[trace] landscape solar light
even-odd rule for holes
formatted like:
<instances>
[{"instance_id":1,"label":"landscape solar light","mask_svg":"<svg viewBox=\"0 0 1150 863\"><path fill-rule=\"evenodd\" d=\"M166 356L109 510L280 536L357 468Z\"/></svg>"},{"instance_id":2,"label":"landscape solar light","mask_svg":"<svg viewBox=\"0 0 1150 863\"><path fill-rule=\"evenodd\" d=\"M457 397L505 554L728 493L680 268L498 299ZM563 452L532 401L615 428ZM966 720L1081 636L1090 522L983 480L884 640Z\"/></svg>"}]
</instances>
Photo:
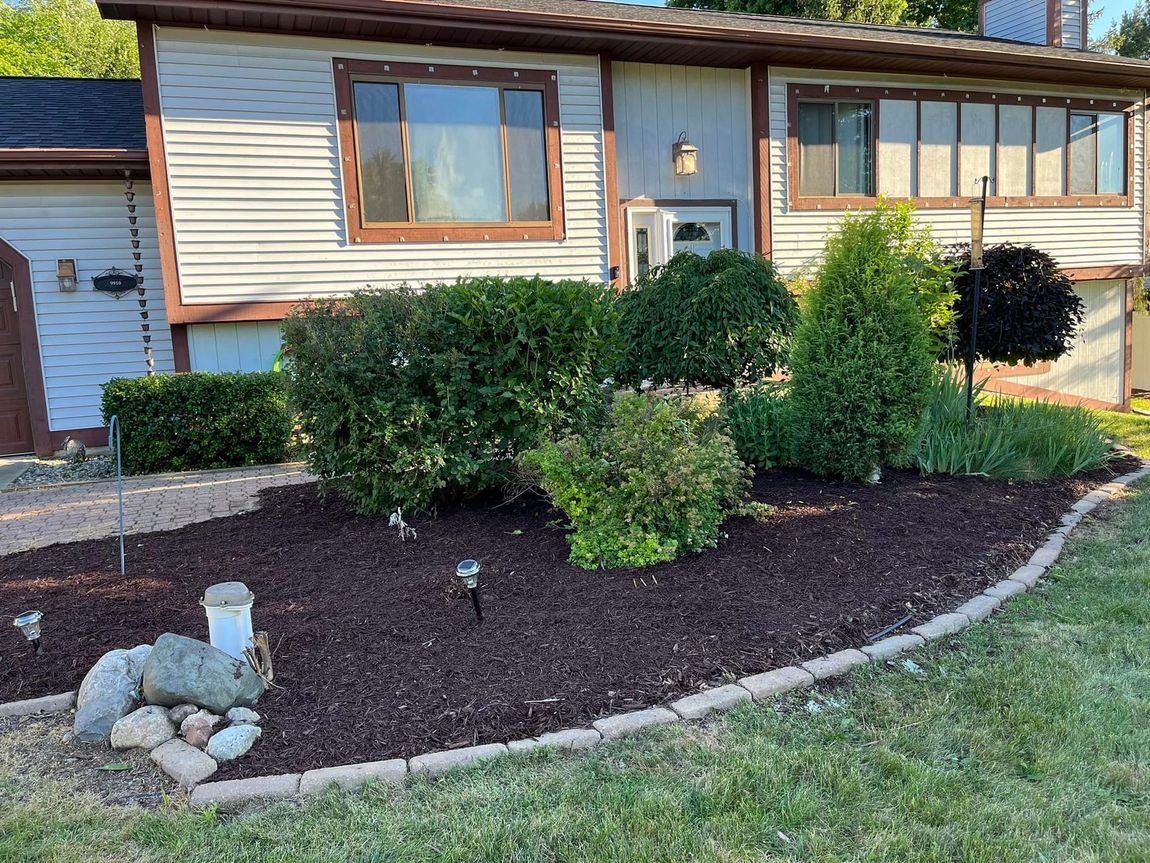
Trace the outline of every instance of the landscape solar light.
<instances>
[{"instance_id":1,"label":"landscape solar light","mask_svg":"<svg viewBox=\"0 0 1150 863\"><path fill-rule=\"evenodd\" d=\"M13 623L22 633L30 643L34 651L39 655L41 648L41 643L40 639L42 626L43 614L35 609L20 614L14 618Z\"/></svg>"},{"instance_id":2,"label":"landscape solar light","mask_svg":"<svg viewBox=\"0 0 1150 863\"><path fill-rule=\"evenodd\" d=\"M483 616L478 594L478 577L481 567L479 561L468 559L457 564L456 575L461 581L467 590L475 612L477 622L483 622Z\"/></svg>"}]
</instances>

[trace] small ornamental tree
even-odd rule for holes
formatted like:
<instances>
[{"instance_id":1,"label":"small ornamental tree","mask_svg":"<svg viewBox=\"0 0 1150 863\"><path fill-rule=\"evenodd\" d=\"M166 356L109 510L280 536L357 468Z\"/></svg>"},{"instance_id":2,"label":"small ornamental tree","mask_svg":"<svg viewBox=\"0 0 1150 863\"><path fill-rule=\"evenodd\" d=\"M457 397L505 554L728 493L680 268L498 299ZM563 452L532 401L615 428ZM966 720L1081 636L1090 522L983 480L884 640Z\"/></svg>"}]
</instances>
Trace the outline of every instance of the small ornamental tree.
<instances>
[{"instance_id":1,"label":"small ornamental tree","mask_svg":"<svg viewBox=\"0 0 1150 863\"><path fill-rule=\"evenodd\" d=\"M868 478L875 468L905 455L915 438L934 373L936 344L930 330L930 315L916 284L915 268L910 265L887 213L880 209L871 212L846 214L838 234L828 240L824 257L806 301L791 356L791 414L797 427L796 457L800 464L817 475L855 480Z\"/></svg>"},{"instance_id":2,"label":"small ornamental tree","mask_svg":"<svg viewBox=\"0 0 1150 863\"><path fill-rule=\"evenodd\" d=\"M691 252L679 252L667 264L654 268L619 298L620 326L626 349L616 371L620 383L637 388L646 378L658 384L669 383L727 388L767 377L785 364L791 335L798 319L798 308L772 264L760 256L723 248L704 258Z\"/></svg>"},{"instance_id":3,"label":"small ornamental tree","mask_svg":"<svg viewBox=\"0 0 1150 863\"><path fill-rule=\"evenodd\" d=\"M997 363L1033 365L1038 362L1057 359L1071 350L1083 322L1084 307L1070 280L1047 254L1033 247L1004 244L987 247L984 251L985 262L979 299L976 352L977 359ZM970 248L962 248L957 256L959 297L956 305L958 338L957 349L967 362L966 353L970 344L974 279L969 269Z\"/></svg>"}]
</instances>

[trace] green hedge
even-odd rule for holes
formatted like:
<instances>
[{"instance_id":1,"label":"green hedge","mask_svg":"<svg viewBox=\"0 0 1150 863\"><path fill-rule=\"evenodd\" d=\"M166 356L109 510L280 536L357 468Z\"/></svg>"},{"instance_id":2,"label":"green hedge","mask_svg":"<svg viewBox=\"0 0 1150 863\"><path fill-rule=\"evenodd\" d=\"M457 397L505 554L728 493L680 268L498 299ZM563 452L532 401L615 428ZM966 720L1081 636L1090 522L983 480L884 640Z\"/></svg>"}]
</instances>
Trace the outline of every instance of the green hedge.
<instances>
[{"instance_id":1,"label":"green hedge","mask_svg":"<svg viewBox=\"0 0 1150 863\"><path fill-rule=\"evenodd\" d=\"M289 449L292 422L287 407L283 375L273 372L237 373L193 373L112 379L103 386L102 409L105 424L118 415L122 439L123 470L130 474L243 466L284 461Z\"/></svg>"}]
</instances>

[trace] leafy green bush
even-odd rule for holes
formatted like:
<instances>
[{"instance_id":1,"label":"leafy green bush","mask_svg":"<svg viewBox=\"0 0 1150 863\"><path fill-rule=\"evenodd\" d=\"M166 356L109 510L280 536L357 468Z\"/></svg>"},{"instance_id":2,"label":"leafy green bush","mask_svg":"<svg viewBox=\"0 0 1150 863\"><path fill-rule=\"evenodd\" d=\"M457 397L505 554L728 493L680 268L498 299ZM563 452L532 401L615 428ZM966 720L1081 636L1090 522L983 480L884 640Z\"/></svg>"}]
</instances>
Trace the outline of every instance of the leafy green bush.
<instances>
[{"instance_id":1,"label":"leafy green bush","mask_svg":"<svg viewBox=\"0 0 1150 863\"><path fill-rule=\"evenodd\" d=\"M984 251L985 268L981 286L978 316L977 358L988 362L1032 365L1036 362L1054 360L1071 350L1083 323L1084 307L1070 280L1050 256L1033 247L1003 244L987 247ZM969 270L969 248L957 258L959 299L956 303L959 353L965 353L970 340L973 299L973 277Z\"/></svg>"},{"instance_id":2,"label":"leafy green bush","mask_svg":"<svg viewBox=\"0 0 1150 863\"><path fill-rule=\"evenodd\" d=\"M723 391L722 414L740 459L748 465L760 470L793 463L795 428L785 383L764 382L745 388Z\"/></svg>"},{"instance_id":3,"label":"leafy green bush","mask_svg":"<svg viewBox=\"0 0 1150 863\"><path fill-rule=\"evenodd\" d=\"M763 257L721 248L705 258L690 252L680 252L664 265L653 269L619 298L620 324L626 349L616 370L620 383L637 388L645 378L662 383L726 387L767 377L785 364L790 337L798 318L798 307L770 262Z\"/></svg>"},{"instance_id":4,"label":"leafy green bush","mask_svg":"<svg viewBox=\"0 0 1150 863\"><path fill-rule=\"evenodd\" d=\"M791 356L791 403L797 432L796 450L800 464L818 475L857 479L867 478L874 468L901 456L914 439L932 378L937 345L931 335L927 312L916 286L916 274L903 253L898 236L881 210L864 213L847 213L837 234L828 240L823 261L808 297Z\"/></svg>"},{"instance_id":5,"label":"leafy green bush","mask_svg":"<svg viewBox=\"0 0 1150 863\"><path fill-rule=\"evenodd\" d=\"M281 462L287 457L293 423L287 408L283 375L271 372L239 373L191 373L112 379L103 386L102 411L105 424L117 415L122 437L121 456L124 471L131 474L230 467Z\"/></svg>"},{"instance_id":6,"label":"leafy green bush","mask_svg":"<svg viewBox=\"0 0 1150 863\"><path fill-rule=\"evenodd\" d=\"M551 282L536 278L482 278L418 290L364 291L342 301L323 301L298 308L284 321L285 347L292 401L299 409L302 430L309 443L310 469L346 495L361 512L382 513L396 509L418 510L501 483L515 456L543 439L590 427L600 420L606 402L600 387L618 356L617 318L606 288L583 282Z\"/></svg>"},{"instance_id":7,"label":"leafy green bush","mask_svg":"<svg viewBox=\"0 0 1150 863\"><path fill-rule=\"evenodd\" d=\"M1111 443L1094 412L1078 407L1064 406L1050 402L983 398L984 381L975 386L980 404L972 422L967 425L965 384L954 368L940 371L931 390L916 451L917 464L923 473L942 473L958 475L977 475L998 479L1040 480L1058 476L1066 476L1100 467L1112 458Z\"/></svg>"},{"instance_id":8,"label":"leafy green bush","mask_svg":"<svg viewBox=\"0 0 1150 863\"><path fill-rule=\"evenodd\" d=\"M623 392L616 396L604 427L597 432L545 444L522 457L522 464L570 520L571 563L586 568L636 567L666 561L716 545L724 515L744 498L750 473L738 459L734 444L713 415L707 416L698 404L688 399L664 398Z\"/></svg>"}]
</instances>

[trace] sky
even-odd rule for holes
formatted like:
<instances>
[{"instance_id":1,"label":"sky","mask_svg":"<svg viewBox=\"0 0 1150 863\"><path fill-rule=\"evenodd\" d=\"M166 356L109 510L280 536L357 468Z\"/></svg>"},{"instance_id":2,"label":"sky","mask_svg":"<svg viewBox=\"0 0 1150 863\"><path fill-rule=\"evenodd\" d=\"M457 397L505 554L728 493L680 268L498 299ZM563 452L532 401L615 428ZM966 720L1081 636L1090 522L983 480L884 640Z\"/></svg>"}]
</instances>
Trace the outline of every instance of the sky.
<instances>
[{"instance_id":1,"label":"sky","mask_svg":"<svg viewBox=\"0 0 1150 863\"><path fill-rule=\"evenodd\" d=\"M1121 16L1123 12L1130 11L1135 4L1135 0L1090 0L1088 6L1091 11L1102 10L1102 16L1091 25L1091 36L1106 32L1112 23L1116 22ZM615 0L615 2L622 2L634 5L665 5L664 0Z\"/></svg>"}]
</instances>

